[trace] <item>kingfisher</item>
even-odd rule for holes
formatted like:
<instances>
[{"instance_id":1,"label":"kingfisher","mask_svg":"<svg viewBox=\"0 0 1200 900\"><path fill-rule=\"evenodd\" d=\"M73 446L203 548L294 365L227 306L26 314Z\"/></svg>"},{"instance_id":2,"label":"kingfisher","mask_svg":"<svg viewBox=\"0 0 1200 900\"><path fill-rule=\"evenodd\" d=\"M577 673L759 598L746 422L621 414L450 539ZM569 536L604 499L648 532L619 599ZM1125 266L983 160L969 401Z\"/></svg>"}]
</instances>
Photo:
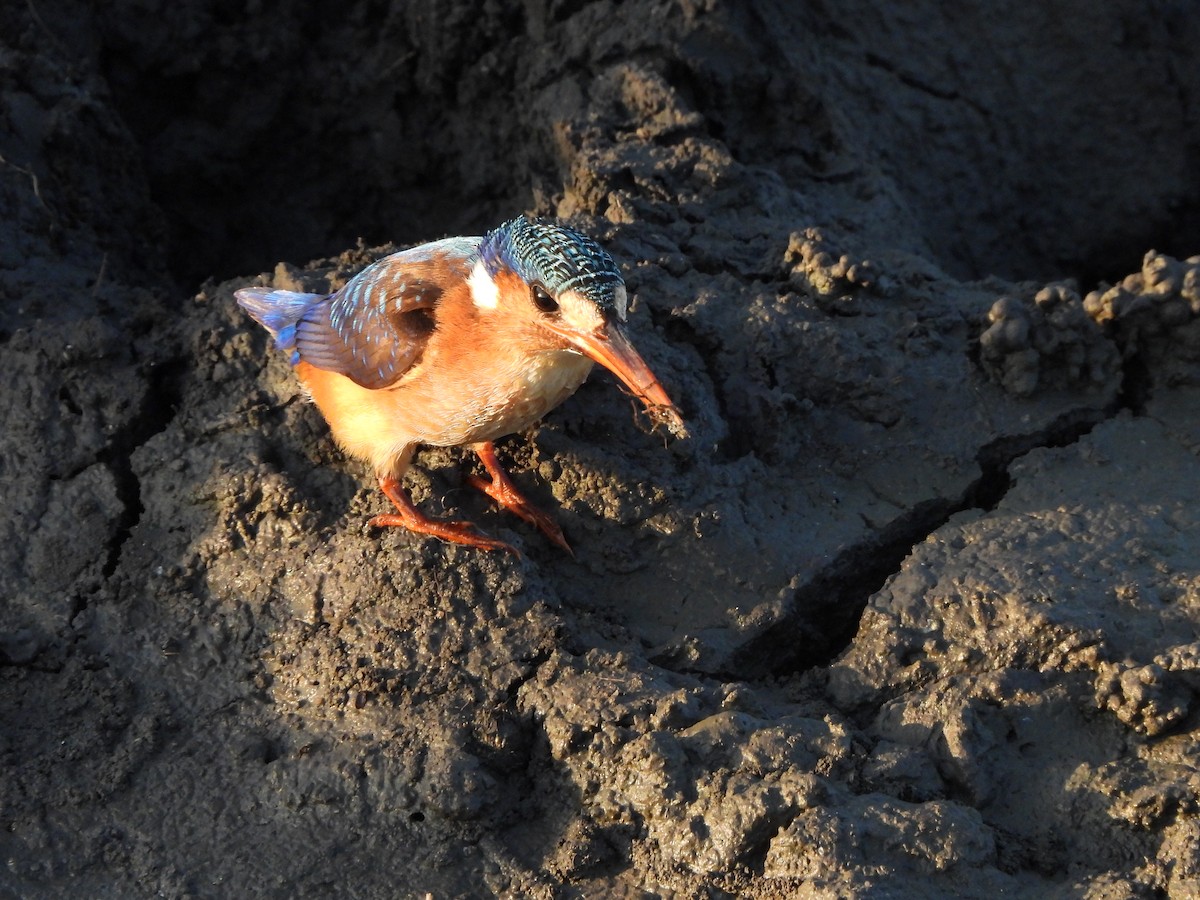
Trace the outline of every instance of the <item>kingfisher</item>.
<instances>
[{"instance_id":1,"label":"kingfisher","mask_svg":"<svg viewBox=\"0 0 1200 900\"><path fill-rule=\"evenodd\" d=\"M489 477L470 475L467 482L536 528L570 554L571 549L555 519L526 499L498 460L493 441L529 427L573 394L597 362L609 370L643 403L652 422L682 439L687 431L677 408L626 334L628 293L616 263L597 241L549 218L517 217L482 236L450 237L398 252L373 262L331 295L251 287L236 291L237 303L273 336L276 347L287 355L302 386L323 415L343 451L372 465L381 490L397 511L370 518L371 526L396 527L481 549L519 553L512 545L482 533L469 521L432 518L419 510L401 484L418 445L470 447Z\"/></svg>"}]
</instances>

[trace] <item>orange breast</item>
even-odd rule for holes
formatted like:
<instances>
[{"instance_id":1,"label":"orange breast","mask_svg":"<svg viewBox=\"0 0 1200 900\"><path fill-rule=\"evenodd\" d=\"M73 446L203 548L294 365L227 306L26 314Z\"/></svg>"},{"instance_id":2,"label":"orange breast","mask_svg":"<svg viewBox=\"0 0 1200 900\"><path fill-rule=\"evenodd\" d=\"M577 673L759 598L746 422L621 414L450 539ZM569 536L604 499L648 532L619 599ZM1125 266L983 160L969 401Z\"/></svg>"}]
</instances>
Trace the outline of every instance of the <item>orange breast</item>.
<instances>
[{"instance_id":1,"label":"orange breast","mask_svg":"<svg viewBox=\"0 0 1200 900\"><path fill-rule=\"evenodd\" d=\"M414 440L397 427L393 411L395 406L391 391L366 389L340 374L318 369L302 361L295 366L297 375L328 423L337 442L348 454L370 462L377 472L392 471L394 458L402 455Z\"/></svg>"},{"instance_id":2,"label":"orange breast","mask_svg":"<svg viewBox=\"0 0 1200 900\"><path fill-rule=\"evenodd\" d=\"M437 309L436 326L423 349L420 360L393 385L383 389L366 389L344 376L300 362L295 371L328 422L337 442L350 454L370 462L380 474L400 475L414 444L453 446L492 440L528 427L572 394L585 379L593 364L589 358L566 348L564 342L500 305L501 309L479 311L466 285L446 292ZM528 291L522 286L502 285L502 289Z\"/></svg>"}]
</instances>

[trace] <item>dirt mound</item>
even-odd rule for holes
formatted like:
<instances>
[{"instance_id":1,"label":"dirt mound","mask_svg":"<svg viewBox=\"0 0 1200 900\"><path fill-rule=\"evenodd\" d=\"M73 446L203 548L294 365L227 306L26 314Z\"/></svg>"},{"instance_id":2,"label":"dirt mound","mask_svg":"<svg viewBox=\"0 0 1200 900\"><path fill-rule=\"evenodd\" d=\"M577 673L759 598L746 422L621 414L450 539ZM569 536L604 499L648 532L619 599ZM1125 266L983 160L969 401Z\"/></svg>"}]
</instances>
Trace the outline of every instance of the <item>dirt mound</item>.
<instances>
[{"instance_id":1,"label":"dirt mound","mask_svg":"<svg viewBox=\"0 0 1200 900\"><path fill-rule=\"evenodd\" d=\"M1191 896L1200 891L1196 692L1200 687L1200 257L1197 23L1178 6L1100 9L1067 2L949 14L926 2L906 10L627 1L614 3L230 6L226 3L17 6L0 12L0 372L3 379L0 672L2 893L18 896L785 896ZM408 483L423 509L469 517L524 551L523 561L364 525L387 501L337 450L282 359L233 303L232 290L257 278L286 288L330 289L397 244L480 231L521 210L561 216L600 239L624 268L635 343L685 412L692 438L665 444L605 374L500 453L533 498L556 513L578 555L574 560L464 486L461 451L424 450Z\"/></svg>"}]
</instances>

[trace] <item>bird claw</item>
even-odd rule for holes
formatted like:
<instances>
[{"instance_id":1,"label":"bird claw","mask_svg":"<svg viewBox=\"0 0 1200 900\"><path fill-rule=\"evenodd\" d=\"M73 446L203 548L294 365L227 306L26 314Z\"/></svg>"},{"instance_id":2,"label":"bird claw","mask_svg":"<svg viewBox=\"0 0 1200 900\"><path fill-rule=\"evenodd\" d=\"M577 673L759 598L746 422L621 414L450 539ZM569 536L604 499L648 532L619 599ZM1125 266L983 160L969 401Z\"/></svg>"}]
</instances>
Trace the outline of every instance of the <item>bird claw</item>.
<instances>
[{"instance_id":1,"label":"bird claw","mask_svg":"<svg viewBox=\"0 0 1200 900\"><path fill-rule=\"evenodd\" d=\"M566 539L562 529L550 515L534 506L508 485L492 483L477 475L468 475L466 479L469 484L489 496L502 507L534 526L554 543L574 558L574 553Z\"/></svg>"},{"instance_id":2,"label":"bird claw","mask_svg":"<svg viewBox=\"0 0 1200 900\"><path fill-rule=\"evenodd\" d=\"M401 527L413 532L433 536L449 542L458 543L484 550L502 550L521 558L521 553L511 544L491 537L477 530L470 522L459 520L441 520L423 517L419 520L396 514L381 514L370 519L367 525L375 527Z\"/></svg>"},{"instance_id":3,"label":"bird claw","mask_svg":"<svg viewBox=\"0 0 1200 900\"><path fill-rule=\"evenodd\" d=\"M561 528L552 517L532 504L525 498L500 464L491 441L474 445L474 450L490 476L490 481L476 475L467 475L467 482L490 497L501 506L534 526L554 543L574 558L573 552Z\"/></svg>"},{"instance_id":4,"label":"bird claw","mask_svg":"<svg viewBox=\"0 0 1200 900\"><path fill-rule=\"evenodd\" d=\"M368 525L378 527L401 527L417 533L430 535L450 542L462 544L485 550L503 550L521 558L521 554L514 546L481 533L469 522L461 520L445 520L430 518L417 509L395 478L380 477L380 488L398 510L396 514L382 514L369 519Z\"/></svg>"}]
</instances>

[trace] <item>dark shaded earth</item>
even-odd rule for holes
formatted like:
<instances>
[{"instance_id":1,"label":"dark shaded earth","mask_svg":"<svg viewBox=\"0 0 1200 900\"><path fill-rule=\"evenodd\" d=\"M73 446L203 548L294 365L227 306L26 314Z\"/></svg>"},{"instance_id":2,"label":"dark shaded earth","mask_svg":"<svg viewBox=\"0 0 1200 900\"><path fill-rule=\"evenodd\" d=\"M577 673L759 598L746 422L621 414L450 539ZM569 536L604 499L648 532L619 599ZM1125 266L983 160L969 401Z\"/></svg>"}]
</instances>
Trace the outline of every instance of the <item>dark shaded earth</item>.
<instances>
[{"instance_id":1,"label":"dark shaded earth","mask_svg":"<svg viewBox=\"0 0 1200 900\"><path fill-rule=\"evenodd\" d=\"M941 4L656 2L477 4L29 3L0 8L0 695L0 894L5 896L1188 897L1200 895L1200 73L1200 19L1187 3L1005 3L945 11ZM470 518L523 550L523 560L365 526L387 504L364 471L341 455L281 359L231 300L243 283L328 290L395 246L484 229L523 211L562 217L601 240L622 265L632 298L634 341L684 410L692 439L666 442L604 373L501 454L529 494L556 513L578 555L574 560L467 488L460 451L425 450L407 484L427 511Z\"/></svg>"}]
</instances>

